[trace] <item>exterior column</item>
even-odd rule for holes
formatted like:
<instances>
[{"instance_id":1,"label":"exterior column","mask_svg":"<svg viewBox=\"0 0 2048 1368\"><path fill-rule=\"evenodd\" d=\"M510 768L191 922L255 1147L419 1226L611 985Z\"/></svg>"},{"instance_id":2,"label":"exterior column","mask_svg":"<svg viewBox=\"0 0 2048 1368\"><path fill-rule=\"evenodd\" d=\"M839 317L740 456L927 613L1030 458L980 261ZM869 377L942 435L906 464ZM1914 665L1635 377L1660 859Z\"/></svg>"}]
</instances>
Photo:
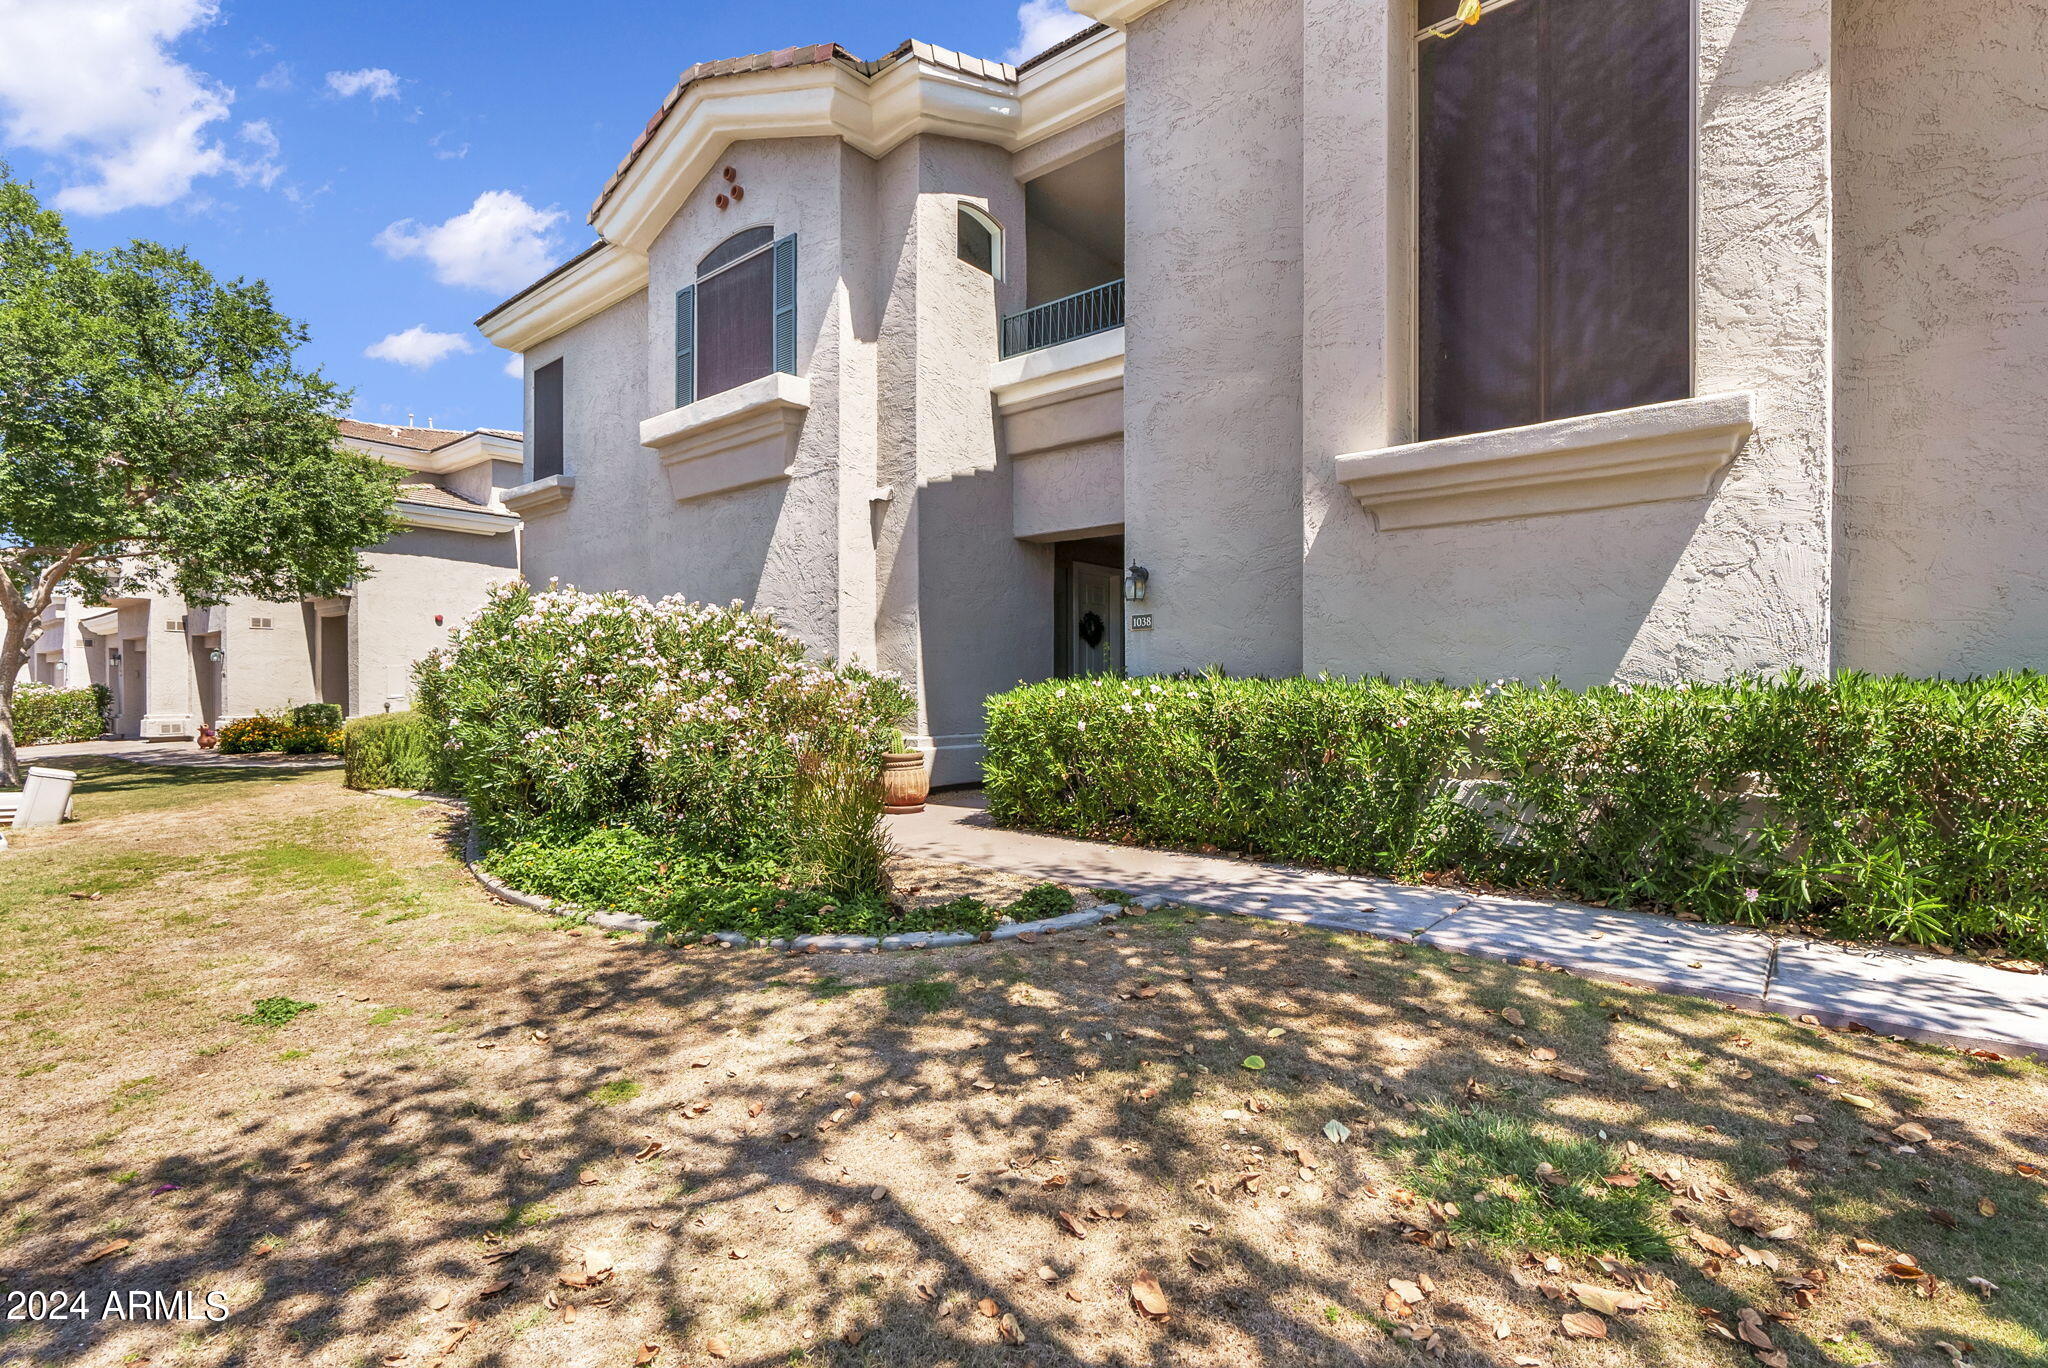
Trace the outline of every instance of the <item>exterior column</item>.
<instances>
[{"instance_id":1,"label":"exterior column","mask_svg":"<svg viewBox=\"0 0 2048 1368\"><path fill-rule=\"evenodd\" d=\"M1407 79L1410 37L1407 4L1360 5L1354 0L1302 0L1303 72L1302 260L1303 280L1302 373L1303 672L1355 673L1358 661L1333 650L1336 624L1353 610L1361 589L1356 547L1321 536L1331 520L1358 522L1361 512L1335 475L1338 455L1395 445L1407 439L1412 347L1408 282L1413 217L1408 194Z\"/></svg>"}]
</instances>

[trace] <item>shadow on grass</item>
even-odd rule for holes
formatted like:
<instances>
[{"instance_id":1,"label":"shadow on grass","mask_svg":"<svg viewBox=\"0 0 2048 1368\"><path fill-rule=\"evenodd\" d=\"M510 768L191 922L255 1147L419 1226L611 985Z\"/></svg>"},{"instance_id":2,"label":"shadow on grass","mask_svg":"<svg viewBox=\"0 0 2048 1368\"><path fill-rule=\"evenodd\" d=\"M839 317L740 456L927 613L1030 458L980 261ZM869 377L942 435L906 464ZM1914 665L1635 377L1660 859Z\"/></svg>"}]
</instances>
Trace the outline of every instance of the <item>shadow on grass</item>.
<instances>
[{"instance_id":1,"label":"shadow on grass","mask_svg":"<svg viewBox=\"0 0 2048 1368\"><path fill-rule=\"evenodd\" d=\"M1332 1326L1384 1325L1385 1278L1426 1272L1470 1303L1513 1307L1528 1331L1496 1347L1483 1319L1425 1313L1451 1365L1503 1364L1516 1352L1576 1363L1672 1368L1750 1361L1733 1347L1616 1318L1609 1345L1571 1346L1539 1338L1570 1307L1521 1284L1517 1260L1444 1235L1447 1220L1388 1184L1391 1156L1479 1107L1520 1118L1509 1133L1465 1137L1464 1154L1515 1164L1532 1143L1560 1163L1594 1167L1621 1135L1640 1141L1644 1171L1717 1162L1746 1177L1749 1200L1793 1213L1791 1237L1768 1242L1727 1225L1728 1203L1682 1185L1643 1220L1644 1248L1694 1227L1774 1251L1787 1277L1833 1264L1853 1236L1912 1251L1944 1285L1927 1318L1970 1301L1963 1279L1977 1273L2006 1285L1975 1337L1980 1365L2025 1363L2048 1316L2028 1233L1970 1217L1977 1194L2039 1228L2039 1191L1968 1125L1941 1126L1941 1150L1898 1156L1877 1129L1810 1078L1762 1065L1750 1037L1821 1035L1718 1008L1421 951L1169 913L1152 924L1055 937L1028 951L984 947L919 957L904 972L871 956L775 956L624 944L579 978L533 968L511 982L477 984L452 960L437 988L452 1019L489 1023L430 1058L342 1071L343 1114L307 1084L284 1090L224 1142L171 1154L124 1188L66 1195L38 1213L38 1227L64 1232L47 1268L0 1267L6 1288L188 1288L207 1280L261 1283L258 1316L317 1361L345 1336L428 1363L447 1323L480 1320L457 1362L504 1366L558 1356L538 1308L561 1266L520 1240L585 1201L591 1173L634 1173L627 1132L663 1139L677 1179L670 1189L608 1196L601 1222L638 1238L612 1291L618 1308L658 1312L670 1362L698 1363L716 1333L736 1365L1267 1365L1417 1362L1417 1350L1382 1334L1333 1336ZM1838 1074L1871 1077L1875 1114L1938 1118L1950 1083L1986 1066L1869 1037L1825 1036ZM746 1306L719 1305L677 1290L757 1237L764 1200L843 1218L802 1225L801 1272ZM937 1218L942 1202L897 1200L838 1162L840 1146L878 1144L890 1133L932 1175L962 1174L963 1225ZM1688 1244L1684 1257L1646 1267L1672 1280L1678 1326L1690 1309L1791 1308L1761 1274L1710 1271ZM1313 1147L1320 1202L1247 1188L1219 1154L1218 1106L1243 1104L1228 1139L1275 1160L1292 1144ZM512 1111L479 1102L453 1051L524 1048L548 1031ZM826 1025L780 1047L772 1068L726 1074L696 1065L725 1039L789 1030L793 1002ZM406 1192L461 1182L497 1195L402 1238L379 1215ZM1131 1331L1105 1344L1098 1312L1144 1270L1165 1284L1176 1314L1148 1325L1123 1303ZM1166 990L1118 996L1061 972L1082 945L1167 965L1116 976ZM1902 1313L1857 1318L1870 1363L1917 1361L1931 1350ZM762 1349L744 1327L784 1313L814 1316L821 1338ZM96 1332L65 1326L13 1351L38 1364L70 1361ZM512 1283L511 1289L419 1321L427 1286ZM1806 1337L1800 1320L1770 1328L1795 1363L1854 1362ZM1823 1295L1848 1301L1905 1296L1863 1272L1832 1272ZM122 1255L83 1262L147 1204L148 1234ZM1097 1172L1102 1196L1047 1184L1035 1158L1054 1154L1063 1173ZM1026 1348L1005 1345L973 1305L985 1297L1014 1313ZM1539 1037L1586 1076L1568 1082L1524 1062ZM1129 1211L1062 1234L1058 1213L1110 1202ZM2041 1118L2007 1117L2005 1140L2042 1149ZM1186 1210L1199 1211L1206 1268L1185 1259ZM1814 1114L1812 1152L1784 1147L1797 1112ZM1481 1009L1510 1004L1530 1016L1526 1033ZM265 1361L231 1337L218 1363ZM701 1123L686 1110L695 1088L716 1098ZM1334 1117L1354 1132L1341 1147L1318 1138ZM1585 1264L1551 1280L1608 1281ZM1960 1214L1956 1229L1928 1220L1930 1206ZM1255 1076L1240 1066L1254 1047L1267 1062ZM1902 1082L1925 1065L1924 1094Z\"/></svg>"}]
</instances>

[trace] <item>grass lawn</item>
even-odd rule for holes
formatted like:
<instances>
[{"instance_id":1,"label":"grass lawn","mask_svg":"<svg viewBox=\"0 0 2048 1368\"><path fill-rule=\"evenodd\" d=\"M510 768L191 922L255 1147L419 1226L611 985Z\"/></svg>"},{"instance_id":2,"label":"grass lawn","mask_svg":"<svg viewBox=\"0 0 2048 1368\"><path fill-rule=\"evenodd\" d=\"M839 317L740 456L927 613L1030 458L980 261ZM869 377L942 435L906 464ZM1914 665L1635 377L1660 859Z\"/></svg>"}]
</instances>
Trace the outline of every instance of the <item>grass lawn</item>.
<instances>
[{"instance_id":1,"label":"grass lawn","mask_svg":"<svg viewBox=\"0 0 2048 1368\"><path fill-rule=\"evenodd\" d=\"M492 904L451 860L438 807L345 792L336 773L242 775L85 762L77 825L20 837L0 876L0 1287L78 1293L97 1314L113 1289L223 1294L225 1322L0 1321L0 1362L84 1364L897 1365L1642 1364L2024 1365L2048 1362L2048 1070L1735 1013L1709 1004L1259 922L1169 912L1025 944L914 956L804 956L652 947Z\"/></svg>"}]
</instances>

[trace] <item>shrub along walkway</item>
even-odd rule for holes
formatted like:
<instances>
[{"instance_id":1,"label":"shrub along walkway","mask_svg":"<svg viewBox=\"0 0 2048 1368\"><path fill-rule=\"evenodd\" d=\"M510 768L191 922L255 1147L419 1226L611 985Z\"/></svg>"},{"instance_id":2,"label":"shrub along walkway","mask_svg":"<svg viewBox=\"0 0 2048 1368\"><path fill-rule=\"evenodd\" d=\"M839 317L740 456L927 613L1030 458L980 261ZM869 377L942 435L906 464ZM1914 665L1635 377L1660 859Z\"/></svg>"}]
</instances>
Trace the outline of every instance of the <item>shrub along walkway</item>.
<instances>
[{"instance_id":1,"label":"shrub along walkway","mask_svg":"<svg viewBox=\"0 0 2048 1368\"><path fill-rule=\"evenodd\" d=\"M1714 998L1727 1003L1955 1045L2048 1054L2048 977L1894 946L1853 945L1562 902L1412 886L1296 867L1104 844L998 829L988 820L979 794L940 795L922 815L889 818L895 842L906 853L963 863L993 865L1030 878L1166 895L1190 906L1426 945L1490 959L1541 963L1579 975Z\"/></svg>"}]
</instances>

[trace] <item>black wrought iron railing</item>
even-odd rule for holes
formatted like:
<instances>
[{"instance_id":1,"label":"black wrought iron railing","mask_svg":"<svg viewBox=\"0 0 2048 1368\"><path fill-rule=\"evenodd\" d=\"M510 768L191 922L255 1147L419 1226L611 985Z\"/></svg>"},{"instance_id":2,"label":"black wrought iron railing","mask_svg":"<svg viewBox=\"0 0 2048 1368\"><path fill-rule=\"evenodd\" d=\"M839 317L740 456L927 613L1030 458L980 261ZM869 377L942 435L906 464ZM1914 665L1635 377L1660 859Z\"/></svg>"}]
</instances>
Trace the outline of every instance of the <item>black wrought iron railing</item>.
<instances>
[{"instance_id":1,"label":"black wrought iron railing","mask_svg":"<svg viewBox=\"0 0 2048 1368\"><path fill-rule=\"evenodd\" d=\"M1005 359L1124 326L1125 318L1125 281L1120 279L1003 318L1001 348Z\"/></svg>"}]
</instances>

